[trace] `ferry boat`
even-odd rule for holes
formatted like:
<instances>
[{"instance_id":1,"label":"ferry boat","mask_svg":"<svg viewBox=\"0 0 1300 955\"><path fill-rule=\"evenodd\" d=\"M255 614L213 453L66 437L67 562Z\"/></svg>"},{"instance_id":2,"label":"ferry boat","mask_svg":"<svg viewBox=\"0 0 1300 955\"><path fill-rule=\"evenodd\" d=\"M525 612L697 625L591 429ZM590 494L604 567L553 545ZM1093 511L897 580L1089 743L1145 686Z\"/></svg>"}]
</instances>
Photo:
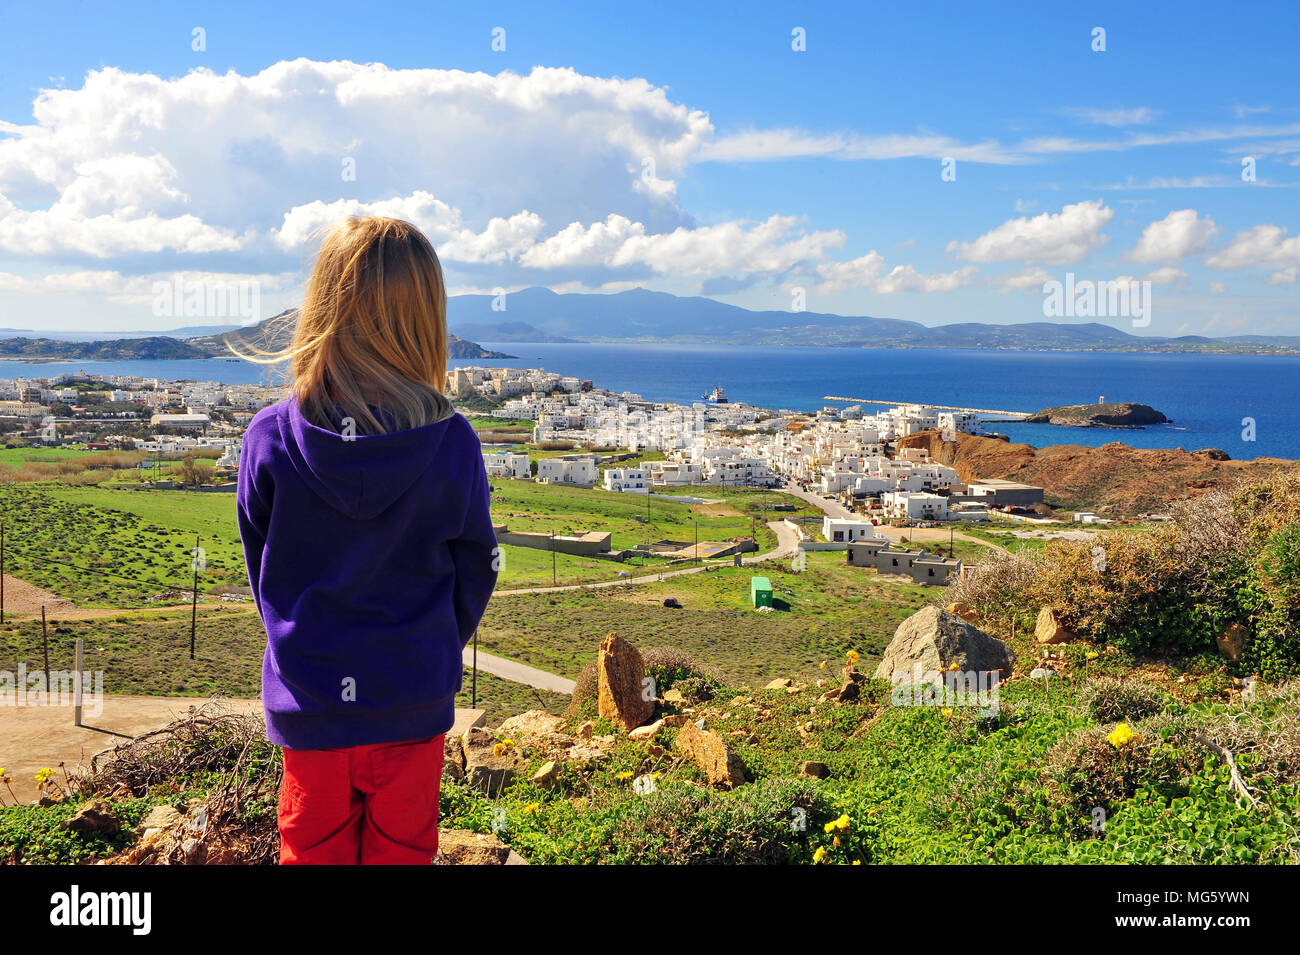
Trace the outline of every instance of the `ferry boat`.
<instances>
[{"instance_id":1,"label":"ferry boat","mask_svg":"<svg viewBox=\"0 0 1300 955\"><path fill-rule=\"evenodd\" d=\"M714 403L728 403L728 399L724 390L721 386L716 386L712 392L701 396L705 400Z\"/></svg>"}]
</instances>

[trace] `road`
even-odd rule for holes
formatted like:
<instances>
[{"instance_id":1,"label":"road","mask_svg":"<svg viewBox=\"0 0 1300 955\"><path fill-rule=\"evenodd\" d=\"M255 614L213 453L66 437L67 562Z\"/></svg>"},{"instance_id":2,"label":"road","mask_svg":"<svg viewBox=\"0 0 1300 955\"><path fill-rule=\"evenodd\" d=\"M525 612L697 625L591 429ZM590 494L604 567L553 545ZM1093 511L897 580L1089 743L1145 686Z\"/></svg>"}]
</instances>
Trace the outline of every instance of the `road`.
<instances>
[{"instance_id":1,"label":"road","mask_svg":"<svg viewBox=\"0 0 1300 955\"><path fill-rule=\"evenodd\" d=\"M515 661L489 654L480 649L477 655L477 666L479 670L510 681L531 686L538 689L565 694L572 694L575 685L574 681ZM472 644L464 649L462 657L465 666L474 666L474 652Z\"/></svg>"}]
</instances>

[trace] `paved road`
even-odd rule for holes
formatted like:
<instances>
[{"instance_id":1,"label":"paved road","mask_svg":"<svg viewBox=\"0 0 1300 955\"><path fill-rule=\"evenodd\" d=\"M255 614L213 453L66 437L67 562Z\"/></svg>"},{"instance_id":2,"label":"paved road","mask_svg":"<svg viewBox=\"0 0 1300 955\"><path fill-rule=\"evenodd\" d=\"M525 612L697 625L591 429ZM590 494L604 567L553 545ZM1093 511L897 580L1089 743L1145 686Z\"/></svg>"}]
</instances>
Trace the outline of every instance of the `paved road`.
<instances>
[{"instance_id":1,"label":"paved road","mask_svg":"<svg viewBox=\"0 0 1300 955\"><path fill-rule=\"evenodd\" d=\"M515 661L489 654L480 649L477 655L477 665L479 670L510 681L557 693L572 694L575 685L574 681ZM464 665L472 667L474 660L473 645L465 647L462 657Z\"/></svg>"}]
</instances>

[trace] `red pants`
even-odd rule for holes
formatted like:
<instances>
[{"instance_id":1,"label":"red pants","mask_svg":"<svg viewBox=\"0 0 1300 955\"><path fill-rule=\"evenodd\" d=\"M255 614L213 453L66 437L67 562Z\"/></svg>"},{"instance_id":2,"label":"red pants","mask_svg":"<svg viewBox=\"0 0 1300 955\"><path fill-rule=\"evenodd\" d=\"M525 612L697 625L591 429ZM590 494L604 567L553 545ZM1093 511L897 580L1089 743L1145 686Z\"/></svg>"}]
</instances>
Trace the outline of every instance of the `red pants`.
<instances>
[{"instance_id":1,"label":"red pants","mask_svg":"<svg viewBox=\"0 0 1300 955\"><path fill-rule=\"evenodd\" d=\"M360 864L429 865L438 849L439 786L444 754L444 734L430 739L322 750L284 750L284 773L277 818L282 841L280 864L353 865Z\"/></svg>"}]
</instances>

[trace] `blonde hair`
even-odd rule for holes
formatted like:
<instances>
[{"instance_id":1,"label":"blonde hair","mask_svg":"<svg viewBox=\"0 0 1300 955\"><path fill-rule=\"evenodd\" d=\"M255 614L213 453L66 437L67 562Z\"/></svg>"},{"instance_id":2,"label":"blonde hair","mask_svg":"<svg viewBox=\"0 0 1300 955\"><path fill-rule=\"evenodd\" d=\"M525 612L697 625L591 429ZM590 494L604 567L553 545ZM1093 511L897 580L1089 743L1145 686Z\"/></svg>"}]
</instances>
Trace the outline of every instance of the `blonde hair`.
<instances>
[{"instance_id":1,"label":"blonde hair","mask_svg":"<svg viewBox=\"0 0 1300 955\"><path fill-rule=\"evenodd\" d=\"M297 316L297 326L291 344L279 352L257 351L249 356L228 345L240 357L263 364L291 361L292 391L308 422L339 432L345 419L352 418L357 433L374 434L419 427L446 417L450 407L440 391L445 385L448 346L445 287L440 263L431 242L411 223L391 217L351 217L327 235L318 253Z\"/></svg>"}]
</instances>

